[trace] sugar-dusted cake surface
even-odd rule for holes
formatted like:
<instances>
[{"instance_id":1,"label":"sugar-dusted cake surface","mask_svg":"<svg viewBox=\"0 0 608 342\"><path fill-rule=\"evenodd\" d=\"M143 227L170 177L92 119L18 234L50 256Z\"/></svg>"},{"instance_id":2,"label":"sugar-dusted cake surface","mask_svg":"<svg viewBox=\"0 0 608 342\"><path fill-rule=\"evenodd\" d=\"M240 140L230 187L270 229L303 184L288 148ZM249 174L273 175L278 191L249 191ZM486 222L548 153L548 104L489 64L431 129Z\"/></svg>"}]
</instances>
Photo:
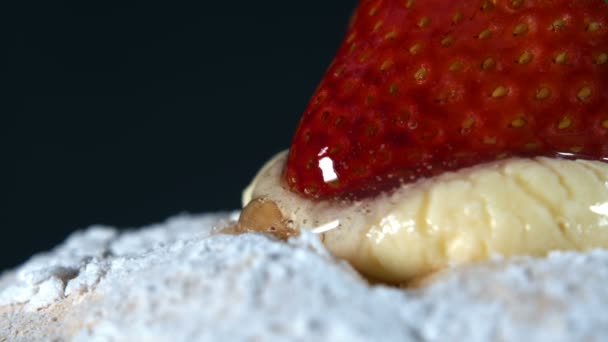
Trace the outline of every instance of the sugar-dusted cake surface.
<instances>
[{"instance_id":1,"label":"sugar-dusted cake surface","mask_svg":"<svg viewBox=\"0 0 608 342\"><path fill-rule=\"evenodd\" d=\"M76 341L141 340L149 341L246 340L282 341L287 340L364 341L387 340L440 341L445 339L475 341L502 340L592 341L608 339L608 316L603 314L608 301L608 250L596 250L585 253L552 253L546 258L495 259L487 262L450 268L432 278L421 288L405 289L369 284L346 264L333 258L313 234L306 233L285 243L266 236L253 234L231 235L216 234L216 229L235 217L235 213L176 216L163 223L121 233L110 227L92 227L74 234L54 250L36 255L20 267L5 272L0 278L0 341L24 341L43 340Z\"/></svg>"}]
</instances>

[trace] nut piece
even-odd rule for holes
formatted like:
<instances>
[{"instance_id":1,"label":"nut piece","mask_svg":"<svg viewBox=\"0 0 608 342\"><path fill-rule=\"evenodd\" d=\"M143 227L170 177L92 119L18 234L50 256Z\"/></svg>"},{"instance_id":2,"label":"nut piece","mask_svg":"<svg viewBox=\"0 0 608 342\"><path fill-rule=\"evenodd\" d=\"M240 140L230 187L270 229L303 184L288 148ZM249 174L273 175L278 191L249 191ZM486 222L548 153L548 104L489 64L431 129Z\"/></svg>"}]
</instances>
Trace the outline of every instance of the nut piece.
<instances>
[{"instance_id":1,"label":"nut piece","mask_svg":"<svg viewBox=\"0 0 608 342\"><path fill-rule=\"evenodd\" d=\"M262 198L258 198L250 202L242 211L237 224L222 231L224 233L237 234L253 232L270 233L282 240L286 240L290 237L299 235L299 230L292 227L291 221L285 219L275 202Z\"/></svg>"}]
</instances>

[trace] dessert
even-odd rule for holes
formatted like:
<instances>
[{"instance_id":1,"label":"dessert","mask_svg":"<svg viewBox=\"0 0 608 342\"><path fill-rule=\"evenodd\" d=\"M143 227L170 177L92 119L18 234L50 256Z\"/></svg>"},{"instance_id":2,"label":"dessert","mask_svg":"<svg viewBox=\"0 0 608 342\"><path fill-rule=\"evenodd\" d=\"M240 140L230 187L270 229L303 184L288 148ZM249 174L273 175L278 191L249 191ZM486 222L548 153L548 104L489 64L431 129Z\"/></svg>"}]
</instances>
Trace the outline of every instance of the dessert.
<instances>
[{"instance_id":1,"label":"dessert","mask_svg":"<svg viewBox=\"0 0 608 342\"><path fill-rule=\"evenodd\" d=\"M543 255L552 250L570 249L581 250L608 245L608 5L599 0L572 1L508 0L414 1L361 1L353 16L347 36L304 113L288 154L280 154L262 169L245 195L240 230L281 231L284 237L303 227L320 233L328 250L352 263L363 274L383 281L403 282L452 264L486 259L494 255Z\"/></svg>"}]
</instances>

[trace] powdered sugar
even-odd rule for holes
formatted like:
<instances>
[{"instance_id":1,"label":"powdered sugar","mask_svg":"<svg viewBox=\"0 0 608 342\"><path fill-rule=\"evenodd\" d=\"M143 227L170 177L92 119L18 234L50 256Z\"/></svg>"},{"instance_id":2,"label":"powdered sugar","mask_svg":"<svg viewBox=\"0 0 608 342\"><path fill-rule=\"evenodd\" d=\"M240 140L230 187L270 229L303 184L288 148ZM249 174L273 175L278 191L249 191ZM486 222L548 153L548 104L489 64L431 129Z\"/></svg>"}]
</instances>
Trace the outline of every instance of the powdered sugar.
<instances>
[{"instance_id":1,"label":"powdered sugar","mask_svg":"<svg viewBox=\"0 0 608 342\"><path fill-rule=\"evenodd\" d=\"M36 256L15 271L5 274L0 281L0 312L10 312L11 325L0 325L0 339L19 340L23 325L40 319L39 327L23 339L54 338L82 341L131 340L162 341L223 340L318 340L339 341L464 339L470 341L535 339L540 340L600 340L608 337L608 321L602 313L608 302L608 251L600 250L583 253L554 253L543 259L523 258L493 261L451 269L439 275L423 288L411 290L382 286L371 286L346 264L331 258L314 234L306 233L285 243L263 235L248 234L239 236L216 234L214 228L231 218L230 214L180 216L158 225L121 234L111 228L97 227L75 234L52 252ZM45 321L52 315L58 322ZM70 328L54 329L58 325Z\"/></svg>"}]
</instances>

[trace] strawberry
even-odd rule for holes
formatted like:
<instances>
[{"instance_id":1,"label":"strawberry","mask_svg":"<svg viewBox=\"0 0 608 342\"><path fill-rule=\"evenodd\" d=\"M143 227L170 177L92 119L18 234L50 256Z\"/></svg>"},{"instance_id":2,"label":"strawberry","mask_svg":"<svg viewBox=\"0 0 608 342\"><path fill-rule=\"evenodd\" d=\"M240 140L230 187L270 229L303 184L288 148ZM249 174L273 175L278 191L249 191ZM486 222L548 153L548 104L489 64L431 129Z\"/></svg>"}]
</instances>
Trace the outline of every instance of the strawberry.
<instances>
[{"instance_id":1,"label":"strawberry","mask_svg":"<svg viewBox=\"0 0 608 342\"><path fill-rule=\"evenodd\" d=\"M608 5L599 0L362 0L354 14L346 38L306 109L294 136L284 174L285 179L291 190L313 199L356 198L371 196L418 179L503 158L543 156L592 159L608 161Z\"/></svg>"}]
</instances>

